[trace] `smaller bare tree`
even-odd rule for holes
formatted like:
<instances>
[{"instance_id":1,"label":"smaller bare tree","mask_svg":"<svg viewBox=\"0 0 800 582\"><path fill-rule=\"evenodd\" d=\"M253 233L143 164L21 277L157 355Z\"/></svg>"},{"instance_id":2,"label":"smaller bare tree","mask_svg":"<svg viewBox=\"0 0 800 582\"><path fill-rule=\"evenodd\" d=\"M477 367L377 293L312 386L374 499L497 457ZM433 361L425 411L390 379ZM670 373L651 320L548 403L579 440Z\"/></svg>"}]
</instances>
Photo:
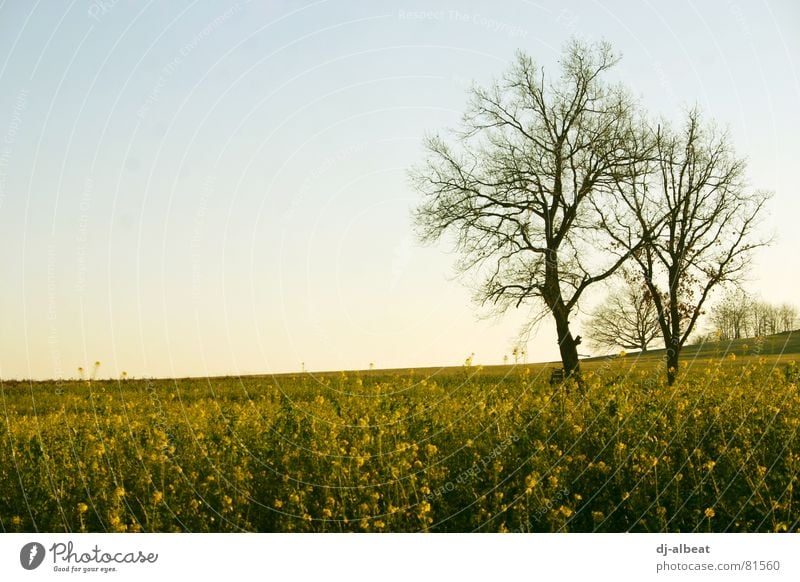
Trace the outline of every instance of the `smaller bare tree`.
<instances>
[{"instance_id":1,"label":"smaller bare tree","mask_svg":"<svg viewBox=\"0 0 800 582\"><path fill-rule=\"evenodd\" d=\"M758 238L757 227L760 214L770 195L746 188L745 163L735 155L728 135L703 122L697 110L689 112L683 127L677 130L661 126L653 132L655 143L654 168L632 165L629 171L637 180L620 180L618 188L619 197L633 218L606 213L604 225L622 247L629 247L631 221L639 222L639 230L650 239L646 245L632 254L656 305L661 332L667 352L666 363L668 384L673 384L676 378L681 350L692 333L708 299L719 285L740 282L747 269L754 250L766 244L767 240Z\"/></svg>"},{"instance_id":2,"label":"smaller bare tree","mask_svg":"<svg viewBox=\"0 0 800 582\"><path fill-rule=\"evenodd\" d=\"M587 334L592 344L600 348L613 348L618 347L646 352L649 346L660 334L658 315L654 302L647 287L640 281L636 281L633 273L626 271L623 276L624 282L620 287L610 293L603 303L592 312L587 325Z\"/></svg>"}]
</instances>

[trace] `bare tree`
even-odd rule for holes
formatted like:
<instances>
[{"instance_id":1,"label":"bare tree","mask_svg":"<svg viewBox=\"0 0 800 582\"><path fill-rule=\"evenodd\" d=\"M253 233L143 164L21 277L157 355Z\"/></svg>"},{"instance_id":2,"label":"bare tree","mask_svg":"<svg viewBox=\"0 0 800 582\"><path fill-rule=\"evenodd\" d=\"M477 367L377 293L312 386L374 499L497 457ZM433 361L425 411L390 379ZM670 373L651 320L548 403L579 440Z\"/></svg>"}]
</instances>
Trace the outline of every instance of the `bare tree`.
<instances>
[{"instance_id":1,"label":"bare tree","mask_svg":"<svg viewBox=\"0 0 800 582\"><path fill-rule=\"evenodd\" d=\"M648 347L660 334L657 310L648 289L641 281L637 281L632 273L625 273L623 285L610 293L603 303L593 311L587 324L587 334L594 345L606 348L621 347L627 349L637 349L645 353Z\"/></svg>"},{"instance_id":2,"label":"bare tree","mask_svg":"<svg viewBox=\"0 0 800 582\"><path fill-rule=\"evenodd\" d=\"M738 339L748 337L755 321L753 316L758 307L758 302L754 300L743 290L737 289L727 293L717 305L712 309L711 318L719 338L726 340Z\"/></svg>"},{"instance_id":3,"label":"bare tree","mask_svg":"<svg viewBox=\"0 0 800 582\"><path fill-rule=\"evenodd\" d=\"M796 307L787 303L782 303L777 309L778 313L779 329L782 332L794 331L798 315L798 311Z\"/></svg>"},{"instance_id":4,"label":"bare tree","mask_svg":"<svg viewBox=\"0 0 800 582\"><path fill-rule=\"evenodd\" d=\"M632 104L624 90L604 83L601 77L619 61L606 43L588 46L573 41L563 53L560 79L550 82L529 56L519 53L511 69L489 88L473 88L471 102L451 148L439 135L427 139L428 162L411 172L412 182L425 198L414 214L423 241L435 241L448 232L461 256L457 269L478 274L477 301L494 305L499 312L531 302L542 307L539 318L550 314L555 322L562 363L567 375L579 372L578 351L581 336L573 337L569 319L588 287L610 276L634 249L610 248L607 235L597 229L594 208L636 153L630 147Z\"/></svg>"},{"instance_id":5,"label":"bare tree","mask_svg":"<svg viewBox=\"0 0 800 582\"><path fill-rule=\"evenodd\" d=\"M630 246L628 233L621 227L638 221L640 230L648 235L648 243L632 254L656 305L661 332L667 351L666 363L668 383L673 384L679 365L680 351L692 332L712 291L722 283L740 280L755 249L768 243L756 237L757 220L769 196L766 192L747 190L744 181L745 163L733 153L729 136L702 122L699 111L691 110L679 131L660 126L654 131L655 151L653 172L636 173L640 180L621 182L617 189L629 213L629 223L606 215L606 224L622 246Z\"/></svg>"},{"instance_id":6,"label":"bare tree","mask_svg":"<svg viewBox=\"0 0 800 582\"><path fill-rule=\"evenodd\" d=\"M718 337L726 340L770 335L782 332L792 331L797 317L797 309L789 304L774 305L760 299L752 297L742 290L737 290L726 294L713 308L711 319Z\"/></svg>"},{"instance_id":7,"label":"bare tree","mask_svg":"<svg viewBox=\"0 0 800 582\"><path fill-rule=\"evenodd\" d=\"M776 308L768 302L761 300L755 300L750 307L750 318L752 323L753 335L760 337L777 333L779 328L778 315Z\"/></svg>"}]
</instances>

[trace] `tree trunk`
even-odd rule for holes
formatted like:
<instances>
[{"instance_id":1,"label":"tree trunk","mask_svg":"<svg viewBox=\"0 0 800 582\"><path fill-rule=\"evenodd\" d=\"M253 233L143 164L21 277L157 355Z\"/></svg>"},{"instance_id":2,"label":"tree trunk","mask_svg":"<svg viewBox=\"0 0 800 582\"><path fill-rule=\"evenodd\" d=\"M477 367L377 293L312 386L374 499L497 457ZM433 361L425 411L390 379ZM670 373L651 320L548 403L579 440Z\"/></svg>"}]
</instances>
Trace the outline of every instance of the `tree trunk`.
<instances>
[{"instance_id":1,"label":"tree trunk","mask_svg":"<svg viewBox=\"0 0 800 582\"><path fill-rule=\"evenodd\" d=\"M573 336L569 328L569 312L561 295L557 248L549 248L545 266L545 281L543 297L555 320L557 331L559 347L565 378L571 377L577 381L580 387L584 387L580 374L577 346L579 342Z\"/></svg>"},{"instance_id":2,"label":"tree trunk","mask_svg":"<svg viewBox=\"0 0 800 582\"><path fill-rule=\"evenodd\" d=\"M568 320L567 315L557 310L553 312L556 323L560 353L563 366L564 367L565 377L574 377L580 384L580 370L577 347L577 343L571 333Z\"/></svg>"},{"instance_id":3,"label":"tree trunk","mask_svg":"<svg viewBox=\"0 0 800 582\"><path fill-rule=\"evenodd\" d=\"M680 348L677 346L673 346L667 349L666 365L667 367L667 382L669 386L673 385L677 376L679 361L679 354Z\"/></svg>"},{"instance_id":4,"label":"tree trunk","mask_svg":"<svg viewBox=\"0 0 800 582\"><path fill-rule=\"evenodd\" d=\"M679 355L682 345L679 307L680 303L678 271L674 267L670 269L669 279L670 283L670 302L669 337L665 337L665 345L667 348L667 357L666 361L667 371L667 384L671 387L674 383L677 375L679 362Z\"/></svg>"}]
</instances>

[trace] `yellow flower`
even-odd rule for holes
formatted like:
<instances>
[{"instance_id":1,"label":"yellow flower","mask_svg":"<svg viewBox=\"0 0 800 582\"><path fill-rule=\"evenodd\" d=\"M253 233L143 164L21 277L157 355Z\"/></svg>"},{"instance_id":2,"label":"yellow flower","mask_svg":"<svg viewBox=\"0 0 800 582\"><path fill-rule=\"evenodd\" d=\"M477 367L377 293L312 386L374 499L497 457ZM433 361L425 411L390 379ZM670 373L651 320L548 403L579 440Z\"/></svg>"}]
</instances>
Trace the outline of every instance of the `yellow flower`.
<instances>
[{"instance_id":1,"label":"yellow flower","mask_svg":"<svg viewBox=\"0 0 800 582\"><path fill-rule=\"evenodd\" d=\"M712 508L706 508L704 513L706 517L710 519L714 517L715 517L715 510Z\"/></svg>"},{"instance_id":2,"label":"yellow flower","mask_svg":"<svg viewBox=\"0 0 800 582\"><path fill-rule=\"evenodd\" d=\"M120 498L124 497L126 493L125 489L123 487L119 486L115 489L114 493L115 497Z\"/></svg>"},{"instance_id":3,"label":"yellow flower","mask_svg":"<svg viewBox=\"0 0 800 582\"><path fill-rule=\"evenodd\" d=\"M162 501L163 497L163 493L160 491L155 491L153 494L152 498L154 503L158 503Z\"/></svg>"},{"instance_id":4,"label":"yellow flower","mask_svg":"<svg viewBox=\"0 0 800 582\"><path fill-rule=\"evenodd\" d=\"M85 503L81 502L77 504L77 509L80 514L86 513L88 510L88 505Z\"/></svg>"},{"instance_id":5,"label":"yellow flower","mask_svg":"<svg viewBox=\"0 0 800 582\"><path fill-rule=\"evenodd\" d=\"M16 515L12 517L11 521L14 526L19 526L22 524L22 520L20 516Z\"/></svg>"}]
</instances>

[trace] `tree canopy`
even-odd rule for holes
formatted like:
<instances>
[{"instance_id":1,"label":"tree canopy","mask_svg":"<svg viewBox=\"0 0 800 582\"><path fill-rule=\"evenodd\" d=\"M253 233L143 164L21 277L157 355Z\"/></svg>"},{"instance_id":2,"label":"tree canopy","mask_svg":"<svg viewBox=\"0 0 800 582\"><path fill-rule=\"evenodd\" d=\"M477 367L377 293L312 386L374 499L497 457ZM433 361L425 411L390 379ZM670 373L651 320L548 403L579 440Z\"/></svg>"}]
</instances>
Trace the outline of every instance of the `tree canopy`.
<instances>
[{"instance_id":1,"label":"tree canopy","mask_svg":"<svg viewBox=\"0 0 800 582\"><path fill-rule=\"evenodd\" d=\"M711 292L719 285L741 278L755 249L767 242L755 237L757 219L769 195L746 187L743 161L735 155L728 135L702 120L698 110L689 111L682 127L650 123L623 87L607 82L607 74L620 60L607 43L585 44L575 41L567 45L560 62L560 75L553 80L526 54L519 52L508 72L488 87L475 86L460 126L446 137L436 134L426 139L427 160L410 172L413 184L423 197L413 216L423 241L449 240L459 253L458 271L477 275L476 299L501 311L527 304L539 306L539 317L552 316L564 370L580 379L577 347L581 339L573 333L572 317L589 287L610 277L628 261L637 268L644 301L653 305L660 334L668 351L668 381L674 381L680 350L695 327Z\"/></svg>"},{"instance_id":2,"label":"tree canopy","mask_svg":"<svg viewBox=\"0 0 800 582\"><path fill-rule=\"evenodd\" d=\"M612 275L633 250L610 246L612 241L598 226L595 209L633 160L643 154L630 148L639 144L631 138L634 109L631 99L623 88L608 84L603 77L619 60L606 42L588 46L575 42L568 46L561 61L561 75L552 81L530 57L521 52L504 77L487 88L475 87L460 128L452 134L452 144L437 134L426 140L427 162L411 172L414 186L425 196L414 216L423 241L437 240L448 232L460 254L459 270L479 273L478 301L495 305L500 311L534 301L554 318L563 365L568 374L579 370L577 347L580 340L571 333L570 318L588 287Z\"/></svg>"}]
</instances>

